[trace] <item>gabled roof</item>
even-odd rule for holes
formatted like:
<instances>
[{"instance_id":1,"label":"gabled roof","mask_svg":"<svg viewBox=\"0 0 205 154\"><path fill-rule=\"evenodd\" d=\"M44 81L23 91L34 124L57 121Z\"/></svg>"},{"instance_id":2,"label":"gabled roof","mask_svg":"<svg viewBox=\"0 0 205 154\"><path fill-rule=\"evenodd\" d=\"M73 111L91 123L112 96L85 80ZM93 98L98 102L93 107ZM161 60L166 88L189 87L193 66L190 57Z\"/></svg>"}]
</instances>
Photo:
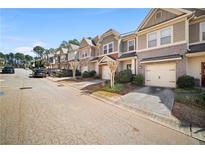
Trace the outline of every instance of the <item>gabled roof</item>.
<instances>
[{"instance_id":1,"label":"gabled roof","mask_svg":"<svg viewBox=\"0 0 205 154\"><path fill-rule=\"evenodd\" d=\"M68 50L67 48L61 48L55 52L57 53L55 54L67 54Z\"/></svg>"},{"instance_id":2,"label":"gabled roof","mask_svg":"<svg viewBox=\"0 0 205 154\"><path fill-rule=\"evenodd\" d=\"M116 36L120 36L120 33L113 29L110 29L108 30L101 35L100 38L101 39L111 34L115 35Z\"/></svg>"},{"instance_id":3,"label":"gabled roof","mask_svg":"<svg viewBox=\"0 0 205 154\"><path fill-rule=\"evenodd\" d=\"M198 17L204 15L205 15L205 9L195 8L184 8L184 10L187 10L193 12L196 17Z\"/></svg>"},{"instance_id":4,"label":"gabled roof","mask_svg":"<svg viewBox=\"0 0 205 154\"><path fill-rule=\"evenodd\" d=\"M121 37L127 37L132 35L136 35L135 32L136 31L129 31L131 32L123 33L122 32Z\"/></svg>"},{"instance_id":5,"label":"gabled roof","mask_svg":"<svg viewBox=\"0 0 205 154\"><path fill-rule=\"evenodd\" d=\"M69 45L72 49L73 50L77 50L79 47L80 46L70 43Z\"/></svg>"},{"instance_id":6,"label":"gabled roof","mask_svg":"<svg viewBox=\"0 0 205 154\"><path fill-rule=\"evenodd\" d=\"M92 40L87 38L83 38L80 44L81 47L81 44L84 40L86 42L88 46L95 46L95 42Z\"/></svg>"},{"instance_id":7,"label":"gabled roof","mask_svg":"<svg viewBox=\"0 0 205 154\"><path fill-rule=\"evenodd\" d=\"M189 14L194 13L188 10L175 8L160 8L162 10L175 14L178 16L184 15L185 14ZM152 16L159 8L153 8L153 9L150 10L150 11L144 19L137 29L137 31L142 30L140 29L144 29L143 28L147 22L148 20L149 22L149 20Z\"/></svg>"}]
</instances>

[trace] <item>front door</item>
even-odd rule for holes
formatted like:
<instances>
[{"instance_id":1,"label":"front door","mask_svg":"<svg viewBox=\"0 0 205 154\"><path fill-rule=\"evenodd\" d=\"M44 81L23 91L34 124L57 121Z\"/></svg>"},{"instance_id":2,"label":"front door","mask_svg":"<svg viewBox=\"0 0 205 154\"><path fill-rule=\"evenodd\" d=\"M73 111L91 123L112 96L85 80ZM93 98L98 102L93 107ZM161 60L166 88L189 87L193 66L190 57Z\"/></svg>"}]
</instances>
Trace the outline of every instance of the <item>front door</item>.
<instances>
[{"instance_id":1,"label":"front door","mask_svg":"<svg viewBox=\"0 0 205 154\"><path fill-rule=\"evenodd\" d=\"M205 62L202 62L201 65L201 76L202 86L205 86Z\"/></svg>"}]
</instances>

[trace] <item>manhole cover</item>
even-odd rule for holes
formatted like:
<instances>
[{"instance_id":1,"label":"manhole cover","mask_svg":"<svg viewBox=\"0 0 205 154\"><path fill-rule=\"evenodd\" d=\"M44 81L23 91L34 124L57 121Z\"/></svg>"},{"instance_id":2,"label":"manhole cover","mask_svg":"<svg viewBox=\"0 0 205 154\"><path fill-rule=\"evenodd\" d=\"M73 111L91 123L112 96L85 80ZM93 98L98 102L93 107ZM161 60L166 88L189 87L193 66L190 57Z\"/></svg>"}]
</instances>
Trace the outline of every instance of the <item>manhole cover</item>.
<instances>
[{"instance_id":1,"label":"manhole cover","mask_svg":"<svg viewBox=\"0 0 205 154\"><path fill-rule=\"evenodd\" d=\"M27 89L32 89L32 87L21 87L20 89L22 90Z\"/></svg>"}]
</instances>

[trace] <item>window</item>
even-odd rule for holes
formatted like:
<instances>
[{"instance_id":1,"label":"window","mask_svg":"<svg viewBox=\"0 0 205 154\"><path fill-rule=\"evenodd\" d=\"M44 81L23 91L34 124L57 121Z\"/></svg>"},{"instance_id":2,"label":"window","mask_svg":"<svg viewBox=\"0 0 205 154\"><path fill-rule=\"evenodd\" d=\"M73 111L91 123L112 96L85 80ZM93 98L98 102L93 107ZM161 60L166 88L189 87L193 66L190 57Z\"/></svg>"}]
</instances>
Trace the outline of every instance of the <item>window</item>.
<instances>
[{"instance_id":1,"label":"window","mask_svg":"<svg viewBox=\"0 0 205 154\"><path fill-rule=\"evenodd\" d=\"M108 43L109 53L113 52L113 43L110 43L109 45Z\"/></svg>"},{"instance_id":2,"label":"window","mask_svg":"<svg viewBox=\"0 0 205 154\"><path fill-rule=\"evenodd\" d=\"M155 19L157 19L161 18L162 14L162 11L158 11L155 15Z\"/></svg>"},{"instance_id":3,"label":"window","mask_svg":"<svg viewBox=\"0 0 205 154\"><path fill-rule=\"evenodd\" d=\"M160 44L162 45L171 43L171 28L166 28L168 29L164 29L160 31Z\"/></svg>"},{"instance_id":4,"label":"window","mask_svg":"<svg viewBox=\"0 0 205 154\"><path fill-rule=\"evenodd\" d=\"M88 54L86 50L85 53L84 57L88 57Z\"/></svg>"},{"instance_id":5,"label":"window","mask_svg":"<svg viewBox=\"0 0 205 154\"><path fill-rule=\"evenodd\" d=\"M135 40L129 40L128 43L128 51L134 51L135 47Z\"/></svg>"},{"instance_id":6,"label":"window","mask_svg":"<svg viewBox=\"0 0 205 154\"><path fill-rule=\"evenodd\" d=\"M131 64L127 64L127 70L131 70Z\"/></svg>"},{"instance_id":7,"label":"window","mask_svg":"<svg viewBox=\"0 0 205 154\"><path fill-rule=\"evenodd\" d=\"M204 22L202 23L201 24L201 28L200 26L201 35L200 33L201 37L201 41L205 41L205 22Z\"/></svg>"},{"instance_id":8,"label":"window","mask_svg":"<svg viewBox=\"0 0 205 154\"><path fill-rule=\"evenodd\" d=\"M103 53L106 54L107 54L107 45L104 45L103 48Z\"/></svg>"},{"instance_id":9,"label":"window","mask_svg":"<svg viewBox=\"0 0 205 154\"><path fill-rule=\"evenodd\" d=\"M157 46L157 33L155 32L153 33L148 34L148 48Z\"/></svg>"}]
</instances>

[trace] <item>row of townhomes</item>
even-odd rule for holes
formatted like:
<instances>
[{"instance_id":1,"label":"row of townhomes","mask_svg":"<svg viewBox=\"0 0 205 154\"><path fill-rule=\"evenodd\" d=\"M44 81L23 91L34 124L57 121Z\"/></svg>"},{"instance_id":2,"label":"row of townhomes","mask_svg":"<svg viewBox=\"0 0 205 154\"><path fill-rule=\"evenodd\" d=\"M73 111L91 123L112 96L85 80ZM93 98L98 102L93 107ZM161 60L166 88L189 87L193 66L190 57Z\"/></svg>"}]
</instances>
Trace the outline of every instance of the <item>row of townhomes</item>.
<instances>
[{"instance_id":1,"label":"row of townhomes","mask_svg":"<svg viewBox=\"0 0 205 154\"><path fill-rule=\"evenodd\" d=\"M132 32L121 34L115 30L111 29L93 39L83 38L81 41L80 46L70 44L68 49L62 49L54 54L49 55L50 59L50 66L53 68L69 68L68 62L76 59L80 61L79 69L81 72L95 70L101 78L109 80L109 68L106 63L109 61L119 61L118 72L129 68L133 74L142 74L145 78L145 85L150 86L172 87L176 87L176 81L178 77L186 74L192 76L196 79L198 79L198 85L205 86L205 9L174 9L170 8L160 9L156 8L151 10L136 30Z\"/></svg>"}]
</instances>

